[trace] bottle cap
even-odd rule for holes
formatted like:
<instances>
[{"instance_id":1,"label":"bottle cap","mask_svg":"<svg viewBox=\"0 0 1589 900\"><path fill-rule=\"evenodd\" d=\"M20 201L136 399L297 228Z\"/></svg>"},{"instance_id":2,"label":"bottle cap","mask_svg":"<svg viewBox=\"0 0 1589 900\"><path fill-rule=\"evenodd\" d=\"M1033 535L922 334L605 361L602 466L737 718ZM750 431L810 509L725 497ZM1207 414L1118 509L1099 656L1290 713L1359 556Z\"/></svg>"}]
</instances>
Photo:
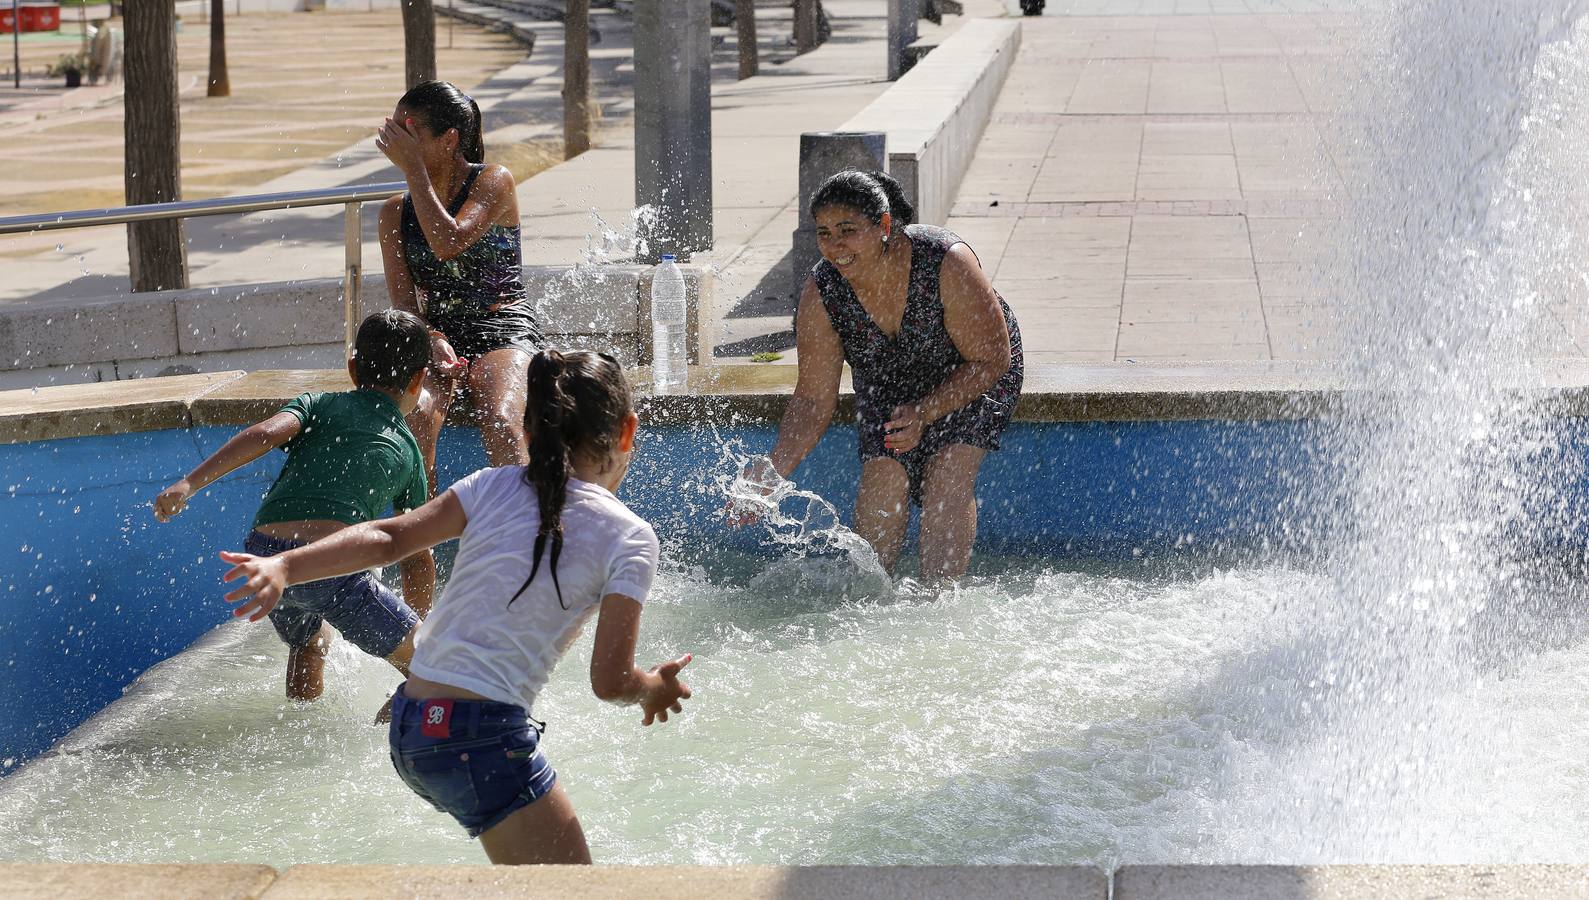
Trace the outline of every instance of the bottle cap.
<instances>
[{"instance_id":1,"label":"bottle cap","mask_svg":"<svg viewBox=\"0 0 1589 900\"><path fill-rule=\"evenodd\" d=\"M676 261L676 255L671 253L662 254L661 259L663 262Z\"/></svg>"}]
</instances>

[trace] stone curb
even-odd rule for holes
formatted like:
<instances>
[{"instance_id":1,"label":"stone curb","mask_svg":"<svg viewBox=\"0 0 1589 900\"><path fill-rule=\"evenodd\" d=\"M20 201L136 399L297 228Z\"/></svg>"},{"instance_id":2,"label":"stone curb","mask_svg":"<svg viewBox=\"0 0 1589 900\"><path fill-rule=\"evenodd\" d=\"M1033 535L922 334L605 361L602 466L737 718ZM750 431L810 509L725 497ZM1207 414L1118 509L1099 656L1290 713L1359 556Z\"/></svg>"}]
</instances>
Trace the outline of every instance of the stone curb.
<instances>
[{"instance_id":1,"label":"stone curb","mask_svg":"<svg viewBox=\"0 0 1589 900\"><path fill-rule=\"evenodd\" d=\"M1379 395L1353 388L1326 371L1273 365L1170 369L1058 366L1028 368L1024 393L1014 419L1025 422L1099 422L1191 420L1276 421L1341 417L1357 409L1372 410ZM0 392L0 444L196 426L249 424L267 416L303 390L345 390L348 378L339 368L223 372ZM701 423L774 424L781 418L798 376L795 367L748 364L691 368L686 389L674 395L654 395L645 366L629 369L641 415L648 426ZM1516 390L1517 394L1536 399L1549 416L1589 416L1589 366L1563 366L1542 384ZM852 421L853 396L846 376L834 419L836 425Z\"/></svg>"},{"instance_id":2,"label":"stone curb","mask_svg":"<svg viewBox=\"0 0 1589 900\"><path fill-rule=\"evenodd\" d=\"M280 872L268 866L247 864L0 863L0 896L22 900L98 900L102 897L158 900L359 900L442 896L476 898L538 897L559 900L693 900L700 897L732 897L747 900L919 900L956 900L970 896L1019 900L1282 900L1381 900L1385 898L1439 897L1445 900L1565 900L1589 897L1589 865L1124 866L1112 873L1085 866L562 866L506 867L483 865L419 866L343 865L297 865Z\"/></svg>"}]
</instances>

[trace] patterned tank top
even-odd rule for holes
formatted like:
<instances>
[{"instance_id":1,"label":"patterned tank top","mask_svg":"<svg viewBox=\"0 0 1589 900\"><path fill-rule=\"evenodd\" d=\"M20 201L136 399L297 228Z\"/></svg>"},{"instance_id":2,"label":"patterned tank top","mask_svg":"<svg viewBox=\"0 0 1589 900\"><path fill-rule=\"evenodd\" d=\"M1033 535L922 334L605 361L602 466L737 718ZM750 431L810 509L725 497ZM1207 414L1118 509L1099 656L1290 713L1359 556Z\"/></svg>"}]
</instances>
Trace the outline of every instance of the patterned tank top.
<instances>
[{"instance_id":1,"label":"patterned tank top","mask_svg":"<svg viewBox=\"0 0 1589 900\"><path fill-rule=\"evenodd\" d=\"M456 257L446 261L439 260L426 240L410 195L404 194L401 228L403 254L415 284L424 294L424 309L427 316L483 316L503 307L524 301L527 295L522 279L521 234L520 225L505 226L495 223L477 240ZM464 203L475 180L484 169L484 164L471 164L470 171L460 189L447 207L449 215L456 216Z\"/></svg>"},{"instance_id":2,"label":"patterned tank top","mask_svg":"<svg viewBox=\"0 0 1589 900\"><path fill-rule=\"evenodd\" d=\"M945 326L939 275L945 255L962 239L942 227L913 224L903 229L911 244L912 255L906 301L898 332L891 338L872 320L847 280L827 259L817 263L813 271L822 302L841 343L844 357L851 367L858 414L862 420L889 417L896 406L917 402L937 388L964 362ZM984 396L1012 407L1020 391L1024 366L1020 331L1008 303L999 297L1011 341L1011 368Z\"/></svg>"}]
</instances>

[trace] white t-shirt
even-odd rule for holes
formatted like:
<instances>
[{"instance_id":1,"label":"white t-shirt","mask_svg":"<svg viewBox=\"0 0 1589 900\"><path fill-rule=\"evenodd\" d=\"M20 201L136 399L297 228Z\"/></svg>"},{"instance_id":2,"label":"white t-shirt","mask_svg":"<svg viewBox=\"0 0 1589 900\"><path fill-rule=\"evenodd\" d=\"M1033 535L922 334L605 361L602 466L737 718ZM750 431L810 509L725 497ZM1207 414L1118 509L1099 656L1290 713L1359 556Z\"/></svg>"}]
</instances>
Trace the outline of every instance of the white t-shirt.
<instances>
[{"instance_id":1,"label":"white t-shirt","mask_svg":"<svg viewBox=\"0 0 1589 900\"><path fill-rule=\"evenodd\" d=\"M618 593L643 603L649 594L658 556L658 542L652 527L599 485L569 478L561 518L564 540L557 567L561 603L552 579L550 538L533 581L513 600L531 570L540 516L535 490L525 482L522 465L479 470L451 486L468 517L449 584L417 632L411 670L417 676L530 709L551 672L605 596Z\"/></svg>"}]
</instances>

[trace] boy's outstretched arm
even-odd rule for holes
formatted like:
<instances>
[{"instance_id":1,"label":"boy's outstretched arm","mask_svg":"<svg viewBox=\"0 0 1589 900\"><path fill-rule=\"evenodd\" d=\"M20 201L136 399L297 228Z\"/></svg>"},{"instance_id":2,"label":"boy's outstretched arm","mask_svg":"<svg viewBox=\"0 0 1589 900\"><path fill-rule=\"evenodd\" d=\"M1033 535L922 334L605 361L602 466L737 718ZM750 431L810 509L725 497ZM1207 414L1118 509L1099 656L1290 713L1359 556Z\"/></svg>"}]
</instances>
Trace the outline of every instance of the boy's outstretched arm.
<instances>
[{"instance_id":1,"label":"boy's outstretched arm","mask_svg":"<svg viewBox=\"0 0 1589 900\"><path fill-rule=\"evenodd\" d=\"M294 438L301 430L301 420L293 413L283 412L252 426L236 435L185 477L163 490L153 503L156 518L160 521L168 521L182 510L191 496L225 475L257 459Z\"/></svg>"},{"instance_id":2,"label":"boy's outstretched arm","mask_svg":"<svg viewBox=\"0 0 1589 900\"><path fill-rule=\"evenodd\" d=\"M275 556L263 557L223 551L220 558L235 565L222 578L227 582L241 578L245 583L225 596L228 602L239 603L233 614L256 622L274 609L284 589L290 585L353 573L373 566L388 565L461 535L468 519L456 494L449 489L419 508L395 517L351 526L312 543Z\"/></svg>"}]
</instances>

